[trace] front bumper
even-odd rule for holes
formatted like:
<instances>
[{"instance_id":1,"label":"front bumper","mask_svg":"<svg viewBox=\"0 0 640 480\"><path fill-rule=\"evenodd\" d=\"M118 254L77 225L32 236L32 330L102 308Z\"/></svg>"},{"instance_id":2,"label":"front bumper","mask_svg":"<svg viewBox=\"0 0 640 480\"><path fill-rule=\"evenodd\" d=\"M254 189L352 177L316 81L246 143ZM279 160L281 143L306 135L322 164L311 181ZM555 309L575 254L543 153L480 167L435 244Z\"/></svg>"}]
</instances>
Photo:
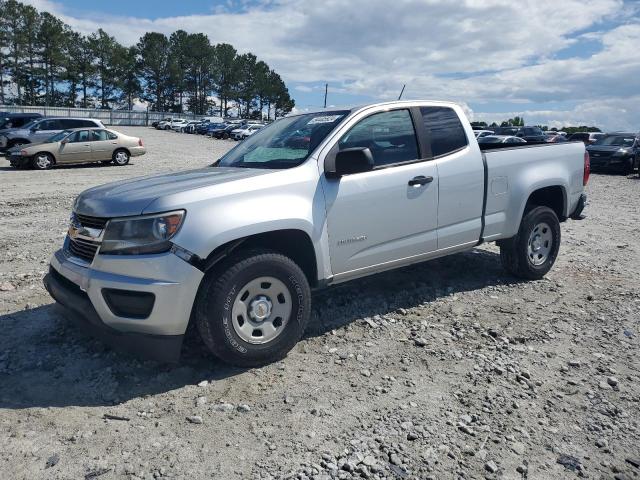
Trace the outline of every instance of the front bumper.
<instances>
[{"instance_id":1,"label":"front bumper","mask_svg":"<svg viewBox=\"0 0 640 480\"><path fill-rule=\"evenodd\" d=\"M198 288L204 274L172 253L153 255L127 256L96 255L92 263L83 265L81 260L71 257L63 250L58 250L51 259L50 272L45 278L45 286L53 298L70 312L72 319L80 321L89 331L113 346L143 357L166 361L175 361L179 358L180 350ZM114 291L151 295L155 298L149 314L125 317L106 292Z\"/></svg>"},{"instance_id":2,"label":"front bumper","mask_svg":"<svg viewBox=\"0 0 640 480\"><path fill-rule=\"evenodd\" d=\"M19 154L11 153L7 153L6 158L10 163L11 166L20 167L25 167L31 164L32 156L23 156Z\"/></svg>"},{"instance_id":3,"label":"front bumper","mask_svg":"<svg viewBox=\"0 0 640 480\"><path fill-rule=\"evenodd\" d=\"M627 168L630 162L632 162L632 156L594 156L590 156L590 165L592 170L623 170Z\"/></svg>"}]
</instances>

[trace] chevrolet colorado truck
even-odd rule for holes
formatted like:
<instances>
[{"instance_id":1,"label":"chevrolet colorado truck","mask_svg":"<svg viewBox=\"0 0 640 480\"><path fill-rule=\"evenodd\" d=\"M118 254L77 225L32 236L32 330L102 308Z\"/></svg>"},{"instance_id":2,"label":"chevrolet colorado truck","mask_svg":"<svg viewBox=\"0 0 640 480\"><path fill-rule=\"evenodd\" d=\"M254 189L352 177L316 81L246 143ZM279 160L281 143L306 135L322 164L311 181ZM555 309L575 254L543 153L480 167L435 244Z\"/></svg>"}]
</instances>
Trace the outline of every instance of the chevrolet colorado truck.
<instances>
[{"instance_id":1,"label":"chevrolet colorado truck","mask_svg":"<svg viewBox=\"0 0 640 480\"><path fill-rule=\"evenodd\" d=\"M584 188L589 176L589 159L582 142L533 145L487 144L481 149L461 108L452 102L402 101L289 116L266 126L228 152L210 167L116 182L86 190L76 198L64 247L54 254L44 283L52 296L73 317L111 343L147 357L177 361L188 324L194 323L205 344L217 358L239 366L258 366L284 357L302 336L311 314L311 290L471 249L485 242L497 242L505 270L524 279L539 279L549 271L557 257L561 240L560 222L580 218L586 199ZM298 141L303 130L305 141Z\"/></svg>"}]
</instances>

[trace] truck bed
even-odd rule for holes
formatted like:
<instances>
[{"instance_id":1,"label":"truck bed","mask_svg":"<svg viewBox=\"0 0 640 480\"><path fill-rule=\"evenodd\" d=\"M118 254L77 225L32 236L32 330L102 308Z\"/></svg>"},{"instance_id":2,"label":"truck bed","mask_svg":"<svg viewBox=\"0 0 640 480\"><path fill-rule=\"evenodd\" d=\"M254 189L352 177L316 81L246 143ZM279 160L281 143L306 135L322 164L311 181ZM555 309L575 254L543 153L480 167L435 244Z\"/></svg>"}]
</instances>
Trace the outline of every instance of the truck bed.
<instances>
[{"instance_id":1,"label":"truck bed","mask_svg":"<svg viewBox=\"0 0 640 480\"><path fill-rule=\"evenodd\" d=\"M491 143L479 143L480 150L484 151L501 149L499 150L508 149L523 149L537 147L544 147L542 146L552 147L574 143L584 143L580 141L572 141L570 142L553 143L539 142L531 142L524 144Z\"/></svg>"},{"instance_id":2,"label":"truck bed","mask_svg":"<svg viewBox=\"0 0 640 480\"><path fill-rule=\"evenodd\" d=\"M514 145L504 144L484 144L492 148L481 148L485 166L485 177L486 201L483 238L488 241L511 237L516 234L521 216L531 192L553 185L558 189L559 217L568 217L575 209L583 190L584 158L585 148L583 142L556 143Z\"/></svg>"}]
</instances>

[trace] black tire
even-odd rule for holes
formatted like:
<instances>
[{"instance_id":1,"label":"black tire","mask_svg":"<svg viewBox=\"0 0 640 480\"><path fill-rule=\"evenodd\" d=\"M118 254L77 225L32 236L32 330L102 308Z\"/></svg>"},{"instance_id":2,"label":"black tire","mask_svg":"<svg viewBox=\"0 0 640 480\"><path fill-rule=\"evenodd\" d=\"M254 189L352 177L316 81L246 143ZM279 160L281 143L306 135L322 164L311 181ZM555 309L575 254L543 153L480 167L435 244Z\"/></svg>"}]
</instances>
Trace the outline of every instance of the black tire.
<instances>
[{"instance_id":1,"label":"black tire","mask_svg":"<svg viewBox=\"0 0 640 480\"><path fill-rule=\"evenodd\" d=\"M39 170L46 170L50 169L54 165L55 161L54 157L49 153L45 152L41 152L34 155L31 161L32 168Z\"/></svg>"},{"instance_id":2,"label":"black tire","mask_svg":"<svg viewBox=\"0 0 640 480\"><path fill-rule=\"evenodd\" d=\"M629 176L627 175L631 175L634 171L635 163L635 159L631 157L623 169L623 174Z\"/></svg>"},{"instance_id":3,"label":"black tire","mask_svg":"<svg viewBox=\"0 0 640 480\"><path fill-rule=\"evenodd\" d=\"M500 242L500 256L503 267L510 273L521 278L533 280L541 279L551 269L558 255L561 238L560 224L556 213L548 207L534 207L526 210L520 225L519 230L515 237ZM549 235L551 239L551 244L546 246L548 253L542 258L537 258L538 252L530 253L529 246L532 235L537 227L541 235ZM546 224L546 227L539 227ZM540 246L545 247L544 243ZM548 233L545 228L549 229Z\"/></svg>"},{"instance_id":4,"label":"black tire","mask_svg":"<svg viewBox=\"0 0 640 480\"><path fill-rule=\"evenodd\" d=\"M112 160L115 165L120 166L124 166L128 164L130 159L130 155L128 151L124 149L118 149L113 152L112 156Z\"/></svg>"},{"instance_id":5,"label":"black tire","mask_svg":"<svg viewBox=\"0 0 640 480\"><path fill-rule=\"evenodd\" d=\"M200 335L206 345L213 354L226 363L242 367L255 367L264 365L283 358L296 344L302 336L309 320L311 308L311 295L308 281L299 266L289 258L281 254L267 250L253 250L235 254L219 267L207 273L200 288L196 301L195 320ZM231 317L234 304L242 296L247 285L253 280L268 276L280 281L288 291L291 307L289 319L283 322L282 331L274 338L266 343L254 344L244 340L237 332Z\"/></svg>"}]
</instances>

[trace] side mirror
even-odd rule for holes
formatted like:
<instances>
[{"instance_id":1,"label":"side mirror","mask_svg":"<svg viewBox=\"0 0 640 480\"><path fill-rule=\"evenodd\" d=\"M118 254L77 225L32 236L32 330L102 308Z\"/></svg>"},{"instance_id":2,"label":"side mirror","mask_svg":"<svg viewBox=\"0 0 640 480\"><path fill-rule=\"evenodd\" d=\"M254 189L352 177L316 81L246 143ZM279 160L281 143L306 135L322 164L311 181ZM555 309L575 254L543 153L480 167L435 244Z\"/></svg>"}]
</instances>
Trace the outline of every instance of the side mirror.
<instances>
[{"instance_id":1,"label":"side mirror","mask_svg":"<svg viewBox=\"0 0 640 480\"><path fill-rule=\"evenodd\" d=\"M374 162L372 154L369 148L365 147L355 147L338 151L334 157L329 157L325 163L325 175L331 178L337 178L345 175L365 172L373 170L374 166Z\"/></svg>"},{"instance_id":2,"label":"side mirror","mask_svg":"<svg viewBox=\"0 0 640 480\"><path fill-rule=\"evenodd\" d=\"M63 144L64 145L69 143L69 139L68 138L64 138L61 142L61 144Z\"/></svg>"}]
</instances>

